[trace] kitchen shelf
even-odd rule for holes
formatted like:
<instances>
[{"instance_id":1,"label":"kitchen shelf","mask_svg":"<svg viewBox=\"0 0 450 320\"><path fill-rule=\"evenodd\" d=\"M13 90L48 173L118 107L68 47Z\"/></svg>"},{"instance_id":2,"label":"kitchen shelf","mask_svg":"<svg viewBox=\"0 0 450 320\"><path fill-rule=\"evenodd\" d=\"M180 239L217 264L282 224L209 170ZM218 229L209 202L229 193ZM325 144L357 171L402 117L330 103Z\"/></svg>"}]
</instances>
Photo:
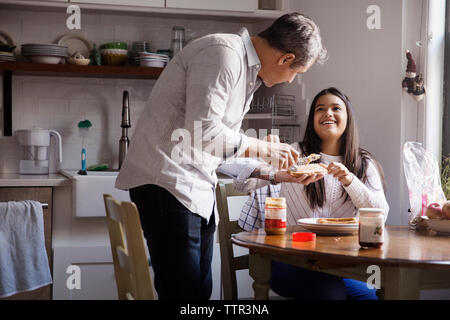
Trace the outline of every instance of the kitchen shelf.
<instances>
[{"instance_id":1,"label":"kitchen shelf","mask_svg":"<svg viewBox=\"0 0 450 320\"><path fill-rule=\"evenodd\" d=\"M115 66L79 66L67 64L45 64L21 62L0 62L0 72L3 76L3 136L12 136L12 75L51 76L74 77L114 78L137 79L157 79L163 70L163 68L149 67Z\"/></svg>"},{"instance_id":2,"label":"kitchen shelf","mask_svg":"<svg viewBox=\"0 0 450 320\"><path fill-rule=\"evenodd\" d=\"M46 64L22 62L0 62L0 71L10 71L17 75L57 76L82 77L111 78L151 79L157 79L164 68L148 67L118 66L95 66L91 65L85 66L81 66L66 64Z\"/></svg>"}]
</instances>

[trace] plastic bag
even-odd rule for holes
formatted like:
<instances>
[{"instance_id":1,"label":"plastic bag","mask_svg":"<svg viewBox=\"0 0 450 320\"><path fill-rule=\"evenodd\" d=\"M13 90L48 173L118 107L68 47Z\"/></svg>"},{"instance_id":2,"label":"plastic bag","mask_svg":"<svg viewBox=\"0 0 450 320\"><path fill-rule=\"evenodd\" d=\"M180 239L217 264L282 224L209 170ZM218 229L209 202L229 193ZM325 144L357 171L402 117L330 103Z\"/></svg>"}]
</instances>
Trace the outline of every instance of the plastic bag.
<instances>
[{"instance_id":1,"label":"plastic bag","mask_svg":"<svg viewBox=\"0 0 450 320\"><path fill-rule=\"evenodd\" d=\"M416 228L420 225L421 217L425 215L428 204L435 203L443 203L446 199L442 189L438 163L430 152L424 149L420 143L416 142L405 142L403 149L404 158L403 160L404 170L409 191L410 210L409 217L409 225Z\"/></svg>"}]
</instances>

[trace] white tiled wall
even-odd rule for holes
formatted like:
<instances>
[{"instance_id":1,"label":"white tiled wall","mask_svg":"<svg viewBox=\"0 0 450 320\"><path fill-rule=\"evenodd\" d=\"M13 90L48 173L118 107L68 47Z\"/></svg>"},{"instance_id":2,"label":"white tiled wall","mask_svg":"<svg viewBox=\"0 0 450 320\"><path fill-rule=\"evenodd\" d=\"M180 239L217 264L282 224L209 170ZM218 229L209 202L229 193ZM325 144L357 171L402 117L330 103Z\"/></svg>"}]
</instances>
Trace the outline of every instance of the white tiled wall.
<instances>
[{"instance_id":1,"label":"white tiled wall","mask_svg":"<svg viewBox=\"0 0 450 320\"><path fill-rule=\"evenodd\" d=\"M154 80L77 78L29 76L13 76L13 130L37 127L56 130L61 133L63 142L63 162L60 167L67 169L80 169L80 155L82 144L77 127L79 121L89 119L93 125L86 145L88 166L97 163L108 163L111 168L118 168L118 144L121 134L120 122L123 90L128 90L130 94L130 106L132 127L129 132L131 137L141 112L146 106ZM5 9L0 7L0 29L10 34L18 48L17 53L20 53L20 45L26 43L54 43L61 36L67 33L78 33L97 45L112 41L126 41L131 48L131 41L150 41L151 51L170 48L171 28L176 25L185 27L187 40L213 32L236 32L243 26L247 27L251 34L251 25L242 23L217 20L200 20L134 15L128 13L116 14L102 14L98 12L81 12L81 30L67 30L66 25L67 15L64 8L53 11L34 11ZM0 139L0 173L13 173L18 171L19 147L14 137L2 137ZM55 159L55 153L52 151L50 169L52 173L58 170Z\"/></svg>"}]
</instances>

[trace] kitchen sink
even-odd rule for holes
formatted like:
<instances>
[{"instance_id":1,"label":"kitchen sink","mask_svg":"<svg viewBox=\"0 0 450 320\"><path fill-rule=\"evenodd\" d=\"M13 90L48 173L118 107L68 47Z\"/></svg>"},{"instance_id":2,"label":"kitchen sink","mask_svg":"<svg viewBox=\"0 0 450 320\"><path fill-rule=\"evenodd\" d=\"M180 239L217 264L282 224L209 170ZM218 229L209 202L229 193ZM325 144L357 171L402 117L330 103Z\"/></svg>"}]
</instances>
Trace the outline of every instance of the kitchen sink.
<instances>
[{"instance_id":1,"label":"kitchen sink","mask_svg":"<svg viewBox=\"0 0 450 320\"><path fill-rule=\"evenodd\" d=\"M60 173L71 180L72 192L72 214L76 217L102 217L106 216L103 198L103 194L109 194L121 201L130 201L129 192L114 188L114 185L119 171L87 171L87 175L79 175L77 170L61 170Z\"/></svg>"}]
</instances>

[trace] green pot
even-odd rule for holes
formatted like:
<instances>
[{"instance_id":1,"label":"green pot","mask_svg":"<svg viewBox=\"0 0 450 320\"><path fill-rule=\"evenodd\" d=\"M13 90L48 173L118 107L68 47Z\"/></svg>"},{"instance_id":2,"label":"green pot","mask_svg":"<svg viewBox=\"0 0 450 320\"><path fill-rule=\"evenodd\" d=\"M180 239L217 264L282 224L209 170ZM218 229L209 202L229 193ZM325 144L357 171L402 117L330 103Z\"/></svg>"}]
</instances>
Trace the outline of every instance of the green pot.
<instances>
[{"instance_id":1,"label":"green pot","mask_svg":"<svg viewBox=\"0 0 450 320\"><path fill-rule=\"evenodd\" d=\"M110 42L112 43L107 43L103 44L98 48L100 49L127 49L127 43L123 42Z\"/></svg>"}]
</instances>

